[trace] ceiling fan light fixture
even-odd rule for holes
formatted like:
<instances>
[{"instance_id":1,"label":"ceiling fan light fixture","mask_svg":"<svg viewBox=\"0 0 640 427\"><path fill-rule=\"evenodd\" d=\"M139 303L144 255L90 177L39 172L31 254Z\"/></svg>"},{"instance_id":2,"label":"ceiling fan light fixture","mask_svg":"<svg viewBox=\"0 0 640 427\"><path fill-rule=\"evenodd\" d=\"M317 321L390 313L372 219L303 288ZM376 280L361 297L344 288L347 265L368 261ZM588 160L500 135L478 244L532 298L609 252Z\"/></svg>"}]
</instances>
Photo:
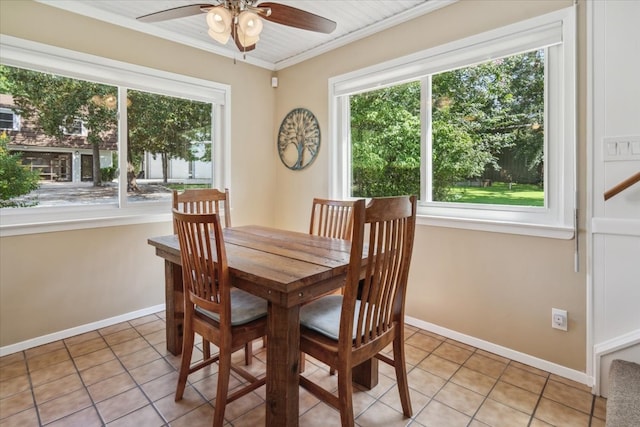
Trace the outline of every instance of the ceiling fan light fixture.
<instances>
[{"instance_id":1,"label":"ceiling fan light fixture","mask_svg":"<svg viewBox=\"0 0 640 427\"><path fill-rule=\"evenodd\" d=\"M217 33L221 33L230 32L231 25L232 19L231 13L227 9L222 6L217 6L210 9L206 16L206 20L210 30Z\"/></svg>"},{"instance_id":2,"label":"ceiling fan light fixture","mask_svg":"<svg viewBox=\"0 0 640 427\"><path fill-rule=\"evenodd\" d=\"M263 29L263 19L275 23L306 30L328 34L335 30L337 24L333 21L300 9L280 3L263 2L255 5L260 0L216 0L218 5L208 4L189 4L159 11L136 17L140 22L153 23L205 13L209 36L221 44L226 44L231 37L240 51L247 52L256 48L256 44Z\"/></svg>"},{"instance_id":3,"label":"ceiling fan light fixture","mask_svg":"<svg viewBox=\"0 0 640 427\"><path fill-rule=\"evenodd\" d=\"M240 44L241 46L246 47L252 46L258 42L260 38L256 35L257 36L250 36L243 32L241 28L238 25L237 32L237 40Z\"/></svg>"},{"instance_id":4,"label":"ceiling fan light fixture","mask_svg":"<svg viewBox=\"0 0 640 427\"><path fill-rule=\"evenodd\" d=\"M248 38L258 37L264 27L262 21L256 13L249 11L245 10L240 13L238 17L238 23L239 31L245 34Z\"/></svg>"},{"instance_id":5,"label":"ceiling fan light fixture","mask_svg":"<svg viewBox=\"0 0 640 427\"><path fill-rule=\"evenodd\" d=\"M230 37L230 31L225 32L221 33L216 32L211 29L208 30L208 35L213 39L222 44L226 44L228 41Z\"/></svg>"}]
</instances>

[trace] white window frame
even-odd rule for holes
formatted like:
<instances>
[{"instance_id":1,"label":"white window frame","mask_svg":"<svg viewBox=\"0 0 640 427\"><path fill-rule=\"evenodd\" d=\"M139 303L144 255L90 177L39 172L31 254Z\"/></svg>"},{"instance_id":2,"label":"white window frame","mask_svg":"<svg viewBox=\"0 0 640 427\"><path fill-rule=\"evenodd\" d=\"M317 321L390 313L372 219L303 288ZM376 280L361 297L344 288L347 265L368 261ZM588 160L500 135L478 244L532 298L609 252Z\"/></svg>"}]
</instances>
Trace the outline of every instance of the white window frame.
<instances>
[{"instance_id":1,"label":"white window frame","mask_svg":"<svg viewBox=\"0 0 640 427\"><path fill-rule=\"evenodd\" d=\"M0 106L0 111L1 113L10 114L12 115L12 127L10 128L0 127L0 130L6 130L19 131L20 129L20 115L14 112L11 108L1 107Z\"/></svg>"},{"instance_id":2,"label":"white window frame","mask_svg":"<svg viewBox=\"0 0 640 427\"><path fill-rule=\"evenodd\" d=\"M229 85L153 69L60 48L0 34L0 62L4 65L54 73L64 76L118 86L119 116L126 117L126 89L139 90L171 96L190 99L213 104L212 166L213 186L220 188L230 188L231 89ZM0 237L5 236L133 224L171 221L170 202L127 203L126 174L124 179L119 179L120 195L117 204L82 206L15 208L0 209ZM119 171L126 171L126 119L119 122Z\"/></svg>"},{"instance_id":3,"label":"white window frame","mask_svg":"<svg viewBox=\"0 0 640 427\"><path fill-rule=\"evenodd\" d=\"M82 136L86 137L88 134L87 130L82 119L74 119L73 124L71 130L64 126L59 127L62 129L64 135L77 136Z\"/></svg>"},{"instance_id":4,"label":"white window frame","mask_svg":"<svg viewBox=\"0 0 640 427\"><path fill-rule=\"evenodd\" d=\"M351 168L349 95L413 81L421 81L423 85L422 109L430 108L425 91L430 75L540 48L546 48L545 85L545 207L508 206L433 202L427 186L431 184L429 165L431 160L430 125L424 118L422 127L421 192L417 220L418 224L568 239L575 235L576 197L576 58L576 41L575 6L517 23L333 78L329 79L329 164L329 190L331 198L350 198Z\"/></svg>"}]
</instances>

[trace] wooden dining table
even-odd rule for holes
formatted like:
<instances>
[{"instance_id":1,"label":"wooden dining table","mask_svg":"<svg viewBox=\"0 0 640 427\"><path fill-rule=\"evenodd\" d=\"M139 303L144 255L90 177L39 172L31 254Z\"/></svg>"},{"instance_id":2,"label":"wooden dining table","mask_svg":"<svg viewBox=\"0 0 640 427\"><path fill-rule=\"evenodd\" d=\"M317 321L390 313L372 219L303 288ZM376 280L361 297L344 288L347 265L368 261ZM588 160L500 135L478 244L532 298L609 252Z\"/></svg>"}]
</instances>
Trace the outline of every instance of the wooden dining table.
<instances>
[{"instance_id":1,"label":"wooden dining table","mask_svg":"<svg viewBox=\"0 0 640 427\"><path fill-rule=\"evenodd\" d=\"M238 227L224 228L223 232L232 284L238 288L268 300L268 312L266 377L266 426L297 426L299 414L299 364L300 308L302 304L341 287L346 277L350 253L350 242L302 233L259 226L250 225ZM148 238L148 243L156 248L156 254L165 260L165 281L167 350L176 355L181 354L184 313L184 297L179 243L176 235ZM374 387L378 381L377 359L372 359L355 368L353 376L354 381L368 388Z\"/></svg>"}]
</instances>

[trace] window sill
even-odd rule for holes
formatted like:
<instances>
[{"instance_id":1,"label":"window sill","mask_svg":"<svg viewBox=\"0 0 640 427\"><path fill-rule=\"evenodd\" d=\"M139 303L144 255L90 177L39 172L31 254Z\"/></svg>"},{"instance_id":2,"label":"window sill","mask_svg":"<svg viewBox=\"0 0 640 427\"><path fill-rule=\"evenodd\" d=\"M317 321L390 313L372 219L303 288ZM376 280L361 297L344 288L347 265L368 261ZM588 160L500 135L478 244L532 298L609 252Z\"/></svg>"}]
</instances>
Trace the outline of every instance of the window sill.
<instances>
[{"instance_id":1,"label":"window sill","mask_svg":"<svg viewBox=\"0 0 640 427\"><path fill-rule=\"evenodd\" d=\"M114 206L110 208L100 207L91 207L79 209L77 206L73 208L49 209L36 212L32 209L6 212L0 212L0 237L4 237L33 234L95 228L151 223L166 222L171 222L171 212L167 204L154 204L125 208L118 208Z\"/></svg>"},{"instance_id":2,"label":"window sill","mask_svg":"<svg viewBox=\"0 0 640 427\"><path fill-rule=\"evenodd\" d=\"M568 240L573 239L575 233L573 227L537 224L521 223L504 221L450 217L427 215L417 215L416 223L419 225L462 229L479 231L503 233L539 237L561 239Z\"/></svg>"}]
</instances>

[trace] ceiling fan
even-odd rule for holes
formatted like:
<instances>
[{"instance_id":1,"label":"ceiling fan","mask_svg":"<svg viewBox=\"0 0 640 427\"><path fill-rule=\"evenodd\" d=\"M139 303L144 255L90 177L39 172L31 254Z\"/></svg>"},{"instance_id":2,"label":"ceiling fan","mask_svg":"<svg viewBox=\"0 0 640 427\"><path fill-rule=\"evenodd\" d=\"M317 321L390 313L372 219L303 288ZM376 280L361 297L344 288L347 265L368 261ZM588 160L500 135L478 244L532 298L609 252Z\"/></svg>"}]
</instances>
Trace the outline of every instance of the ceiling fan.
<instances>
[{"instance_id":1,"label":"ceiling fan","mask_svg":"<svg viewBox=\"0 0 640 427\"><path fill-rule=\"evenodd\" d=\"M209 28L208 35L224 45L231 37L240 51L245 52L255 49L263 26L261 18L269 21L288 26L323 33L331 33L336 27L336 22L306 11L282 4L271 2L264 2L256 4L258 0L217 0L219 4L199 4L187 5L156 12L138 17L138 21L151 23L206 13L206 20Z\"/></svg>"}]
</instances>

